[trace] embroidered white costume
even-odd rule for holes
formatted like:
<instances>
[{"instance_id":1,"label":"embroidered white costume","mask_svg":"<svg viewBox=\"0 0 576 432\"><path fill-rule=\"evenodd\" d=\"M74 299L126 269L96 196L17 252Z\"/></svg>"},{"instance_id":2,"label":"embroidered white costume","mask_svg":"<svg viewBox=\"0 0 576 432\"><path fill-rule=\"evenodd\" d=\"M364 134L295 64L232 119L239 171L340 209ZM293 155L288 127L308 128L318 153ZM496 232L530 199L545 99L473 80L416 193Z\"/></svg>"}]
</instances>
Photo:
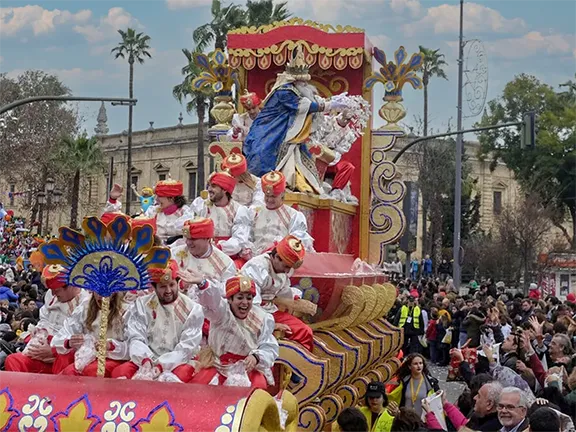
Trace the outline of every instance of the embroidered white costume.
<instances>
[{"instance_id":1,"label":"embroidered white costume","mask_svg":"<svg viewBox=\"0 0 576 432\"><path fill-rule=\"evenodd\" d=\"M45 295L44 304L40 309L39 314L39 321L36 326L36 330L45 329L51 337L52 336L56 335L62 328L66 320L71 317L76 308L82 303L86 301L90 298L90 293L84 290L80 290L80 293L70 301L65 303L59 302L55 296L53 295L51 290L48 290Z\"/></svg>"},{"instance_id":2,"label":"embroidered white costume","mask_svg":"<svg viewBox=\"0 0 576 432\"><path fill-rule=\"evenodd\" d=\"M186 245L181 245L171 248L172 258L176 260L180 268L193 271L202 274L206 280L216 284L223 284L228 279L232 277L236 274L237 270L235 265L231 258L223 252L215 248L211 247L205 256L198 258L193 256L189 251ZM195 300L197 299L197 287L194 287L194 290L188 290L188 296Z\"/></svg>"},{"instance_id":3,"label":"embroidered white costume","mask_svg":"<svg viewBox=\"0 0 576 432\"><path fill-rule=\"evenodd\" d=\"M222 295L222 288L210 284L208 288L200 291L199 302L204 308L206 317L211 323L208 344L216 356L215 366L219 373L226 377L231 365L235 363L233 359L244 358L250 355L254 355L259 359L255 369L262 372L269 384L273 386L274 382L271 369L278 355L279 349L278 343L273 334L275 325L272 315L257 307L253 306L248 315L245 319L239 319L234 316L226 299ZM226 361L226 354L232 359Z\"/></svg>"},{"instance_id":4,"label":"embroidered white costume","mask_svg":"<svg viewBox=\"0 0 576 432\"><path fill-rule=\"evenodd\" d=\"M67 344L71 337L80 334L93 336L96 341L99 335L101 312L99 311L90 328L86 328L85 324L90 302L90 298L88 298L76 308L70 317L66 319L62 328L54 337L51 342L51 346L55 348L59 354L66 354L72 350ZM114 360L129 360L128 345L124 336L124 320L114 320L111 327L108 328L107 337L108 347L113 349L107 349L107 357Z\"/></svg>"},{"instance_id":5,"label":"embroidered white costume","mask_svg":"<svg viewBox=\"0 0 576 432\"><path fill-rule=\"evenodd\" d=\"M250 235L252 222L250 213L248 208L231 199L226 206L221 207L214 205L211 202L199 197L192 202L192 210L197 216L212 219L214 223L214 238L216 243L225 254L232 256L239 254L242 250L250 245Z\"/></svg>"},{"instance_id":6,"label":"embroidered white costume","mask_svg":"<svg viewBox=\"0 0 576 432\"><path fill-rule=\"evenodd\" d=\"M261 254L279 241L288 235L293 235L301 240L307 252L314 252L313 244L314 240L308 232L307 222L303 213L287 205L283 205L275 210L270 210L264 207L255 210L253 221L253 228L252 232L254 249L253 250L255 256Z\"/></svg>"},{"instance_id":7,"label":"embroidered white costume","mask_svg":"<svg viewBox=\"0 0 576 432\"><path fill-rule=\"evenodd\" d=\"M155 292L137 299L127 314L126 323L126 335L129 342L129 352L131 361L137 365L141 365L144 360L148 359L162 367L163 371L171 371L177 367L190 362L199 351L202 334L201 330L204 318L202 307L184 295L179 295L176 301L169 304L161 304Z\"/></svg>"}]
</instances>

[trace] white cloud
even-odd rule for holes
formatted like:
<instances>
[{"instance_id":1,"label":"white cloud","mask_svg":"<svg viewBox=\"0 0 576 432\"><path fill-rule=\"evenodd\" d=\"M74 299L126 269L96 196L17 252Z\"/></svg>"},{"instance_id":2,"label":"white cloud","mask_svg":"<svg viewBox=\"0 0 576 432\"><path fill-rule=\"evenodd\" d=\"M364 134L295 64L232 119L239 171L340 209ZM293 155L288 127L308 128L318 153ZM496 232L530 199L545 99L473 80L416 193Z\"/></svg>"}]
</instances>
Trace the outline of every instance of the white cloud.
<instances>
[{"instance_id":1,"label":"white cloud","mask_svg":"<svg viewBox=\"0 0 576 432\"><path fill-rule=\"evenodd\" d=\"M419 0L391 0L390 6L393 11L397 13L403 13L406 9L410 12L413 17L419 16L421 12L421 5Z\"/></svg>"},{"instance_id":2,"label":"white cloud","mask_svg":"<svg viewBox=\"0 0 576 432\"><path fill-rule=\"evenodd\" d=\"M196 7L207 6L213 2L210 0L166 0L166 3L169 9L175 10L178 9L192 8Z\"/></svg>"},{"instance_id":3,"label":"white cloud","mask_svg":"<svg viewBox=\"0 0 576 432\"><path fill-rule=\"evenodd\" d=\"M98 25L91 24L82 26L78 25L74 27L74 30L84 36L88 42L95 43L118 37L117 30L129 27L143 28L139 21L121 7L114 7L109 10L107 15L100 18L100 21Z\"/></svg>"},{"instance_id":4,"label":"white cloud","mask_svg":"<svg viewBox=\"0 0 576 432\"><path fill-rule=\"evenodd\" d=\"M386 35L381 34L379 35L368 35L368 38L374 47L376 47L384 51L389 51L390 48L391 38Z\"/></svg>"},{"instance_id":5,"label":"white cloud","mask_svg":"<svg viewBox=\"0 0 576 432\"><path fill-rule=\"evenodd\" d=\"M32 29L34 34L37 35L53 31L56 26L68 23L83 23L90 19L92 12L89 10L85 10L75 13L65 10L53 9L55 10L48 10L36 5L29 5L21 7L14 7L0 8L0 35L7 36L11 36L23 30Z\"/></svg>"},{"instance_id":6,"label":"white cloud","mask_svg":"<svg viewBox=\"0 0 576 432\"><path fill-rule=\"evenodd\" d=\"M576 55L576 42L575 35L557 34L544 35L536 31L528 33L521 37L497 40L486 44L489 55L506 58L523 58L542 53L553 55Z\"/></svg>"},{"instance_id":7,"label":"white cloud","mask_svg":"<svg viewBox=\"0 0 576 432\"><path fill-rule=\"evenodd\" d=\"M80 68L60 69L51 68L41 70L47 74L55 75L60 78L65 85L72 86L79 83L90 81L97 81L108 76L103 69L84 69ZM6 74L10 77L15 78L25 72L25 69L14 69Z\"/></svg>"},{"instance_id":8,"label":"white cloud","mask_svg":"<svg viewBox=\"0 0 576 432\"><path fill-rule=\"evenodd\" d=\"M508 19L502 16L501 13L491 8L475 3L466 3L464 7L464 30L466 34L495 32L498 33L515 33L526 29L526 24L524 20L520 18L516 18ZM412 36L418 33L422 33L431 30L436 34L444 34L446 33L457 34L459 30L459 5L444 4L439 6L429 8L424 17L416 21L403 26L404 33L408 36Z\"/></svg>"},{"instance_id":9,"label":"white cloud","mask_svg":"<svg viewBox=\"0 0 576 432\"><path fill-rule=\"evenodd\" d=\"M350 16L359 17L364 15L367 10L378 10L378 5L383 5L386 0L290 0L286 0L288 10L292 12L295 16L299 16L306 19L313 19L323 23L328 23L343 20ZM343 22L338 22L338 24L343 24Z\"/></svg>"}]
</instances>

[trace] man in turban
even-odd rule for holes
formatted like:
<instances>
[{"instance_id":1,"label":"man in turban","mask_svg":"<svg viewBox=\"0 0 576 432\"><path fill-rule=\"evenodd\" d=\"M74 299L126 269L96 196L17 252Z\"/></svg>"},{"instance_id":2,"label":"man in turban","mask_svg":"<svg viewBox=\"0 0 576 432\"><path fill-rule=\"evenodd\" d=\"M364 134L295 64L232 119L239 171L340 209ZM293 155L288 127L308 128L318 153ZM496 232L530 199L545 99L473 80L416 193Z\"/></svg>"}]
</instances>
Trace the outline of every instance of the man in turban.
<instances>
[{"instance_id":1,"label":"man in turban","mask_svg":"<svg viewBox=\"0 0 576 432\"><path fill-rule=\"evenodd\" d=\"M206 318L210 321L211 327L208 340L208 344L215 356L213 366L199 371L192 382L202 384L223 384L228 377L233 366L241 362L254 388L260 388L265 389L274 383L271 369L279 353L279 346L273 334L275 326L274 319L271 315L253 304L253 300L256 295L256 286L250 278L239 275L228 279L225 284L225 294L223 298L220 288L210 285L200 291L199 302L204 308Z\"/></svg>"},{"instance_id":2,"label":"man in turban","mask_svg":"<svg viewBox=\"0 0 576 432\"><path fill-rule=\"evenodd\" d=\"M58 374L74 360L73 354L57 356L56 351L50 345L52 338L61 330L66 319L70 317L77 306L89 299L89 292L67 284L65 269L58 265L47 265L42 272L42 282L47 289L43 305L39 312L40 318L32 336L23 352L9 355L5 361L5 370L15 372L25 372L51 374Z\"/></svg>"},{"instance_id":3,"label":"man in turban","mask_svg":"<svg viewBox=\"0 0 576 432\"><path fill-rule=\"evenodd\" d=\"M234 201L232 197L236 184L236 179L226 171L212 173L208 180L208 200L201 197L196 198L192 204L192 209L197 216L210 219L214 222L214 237L215 245L226 254L236 260L238 265L244 262L241 258L243 250L250 246L250 240L252 219L248 208Z\"/></svg>"},{"instance_id":4,"label":"man in turban","mask_svg":"<svg viewBox=\"0 0 576 432\"><path fill-rule=\"evenodd\" d=\"M236 179L236 185L232 194L232 199L240 204L250 208L255 207L260 207L264 205L264 196L261 185L261 179L255 176L248 171L246 158L241 154L233 153L224 159L221 167L226 170Z\"/></svg>"},{"instance_id":5,"label":"man in turban","mask_svg":"<svg viewBox=\"0 0 576 432\"><path fill-rule=\"evenodd\" d=\"M252 251L255 256L263 253L276 243L290 234L301 240L306 251L313 252L313 239L308 232L307 222L303 213L291 207L284 204L284 197L286 186L286 181L284 176L281 172L273 171L264 175L261 180L264 193L265 206L260 208L256 209L252 224L253 247Z\"/></svg>"},{"instance_id":6,"label":"man in turban","mask_svg":"<svg viewBox=\"0 0 576 432\"><path fill-rule=\"evenodd\" d=\"M245 110L245 112L241 114L235 113L232 120L232 127L227 134L228 138L234 141L243 141L247 135L253 122L259 114L261 101L257 94L246 90L244 94L240 98L240 102Z\"/></svg>"},{"instance_id":7,"label":"man in turban","mask_svg":"<svg viewBox=\"0 0 576 432\"><path fill-rule=\"evenodd\" d=\"M313 315L316 311L315 305L309 301L301 299L302 293L299 289L291 287L289 278L295 269L302 265L305 254L305 250L301 241L296 237L289 235L276 244L271 251L255 257L250 260L243 266L241 273L253 280L256 286L256 296L253 304L259 305L266 311L273 314L277 329L284 331L288 339L296 341L312 352L313 347L313 334L311 328L290 313L291 310ZM288 311L279 310L279 306Z\"/></svg>"},{"instance_id":8,"label":"man in turban","mask_svg":"<svg viewBox=\"0 0 576 432\"><path fill-rule=\"evenodd\" d=\"M232 259L219 249L213 246L214 230L214 222L210 219L200 217L184 222L183 234L186 241L186 245L176 246L171 249L172 256L177 262L181 270L195 273L205 279L212 282L223 286L226 280L235 275L237 270ZM196 286L190 285L183 281L184 288L188 290L188 295L196 301L198 292L197 294Z\"/></svg>"},{"instance_id":9,"label":"man in turban","mask_svg":"<svg viewBox=\"0 0 576 432\"><path fill-rule=\"evenodd\" d=\"M185 295L179 292L179 265L172 259L166 269L151 269L150 275L154 292L136 300L128 312L126 319L126 338L128 342L130 361L115 368L112 372L112 378L156 379L162 372L170 372L183 382L189 382L196 370L188 363L199 353L204 317L202 307ZM200 286L208 284L207 280L198 281Z\"/></svg>"}]
</instances>

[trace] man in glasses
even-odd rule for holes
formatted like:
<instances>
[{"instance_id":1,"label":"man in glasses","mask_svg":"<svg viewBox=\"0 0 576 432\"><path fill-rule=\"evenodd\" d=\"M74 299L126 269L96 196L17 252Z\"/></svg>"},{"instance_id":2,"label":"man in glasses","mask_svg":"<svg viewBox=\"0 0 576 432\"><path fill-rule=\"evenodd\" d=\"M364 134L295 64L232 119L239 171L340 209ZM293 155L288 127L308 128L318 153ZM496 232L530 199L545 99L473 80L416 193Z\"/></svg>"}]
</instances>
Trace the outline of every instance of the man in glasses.
<instances>
[{"instance_id":1,"label":"man in glasses","mask_svg":"<svg viewBox=\"0 0 576 432\"><path fill-rule=\"evenodd\" d=\"M528 407L528 400L526 394L518 388L514 387L505 387L501 393L497 408L498 418L502 426L501 432L521 432L528 429L529 423L526 416Z\"/></svg>"}]
</instances>

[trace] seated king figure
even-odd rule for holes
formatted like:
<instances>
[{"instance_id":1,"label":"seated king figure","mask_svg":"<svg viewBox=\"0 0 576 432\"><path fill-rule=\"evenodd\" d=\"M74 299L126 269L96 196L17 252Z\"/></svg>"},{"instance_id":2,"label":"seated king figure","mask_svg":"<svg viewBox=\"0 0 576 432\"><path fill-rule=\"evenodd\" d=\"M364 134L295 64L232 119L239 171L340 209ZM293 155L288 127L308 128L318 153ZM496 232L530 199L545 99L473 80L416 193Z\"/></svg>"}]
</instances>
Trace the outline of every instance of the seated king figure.
<instances>
[{"instance_id":1,"label":"seated king figure","mask_svg":"<svg viewBox=\"0 0 576 432\"><path fill-rule=\"evenodd\" d=\"M264 101L261 111L254 120L244 141L243 150L248 163L248 171L259 177L273 170L282 171L286 178L288 187L293 190L319 194L322 190L314 160L306 145L312 130L313 114L318 113L343 110L347 105L340 99L324 100L316 96L316 88L310 83L309 66L305 64L302 47L298 46L294 51L294 58L287 64L285 72L279 74L272 89Z\"/></svg>"}]
</instances>

